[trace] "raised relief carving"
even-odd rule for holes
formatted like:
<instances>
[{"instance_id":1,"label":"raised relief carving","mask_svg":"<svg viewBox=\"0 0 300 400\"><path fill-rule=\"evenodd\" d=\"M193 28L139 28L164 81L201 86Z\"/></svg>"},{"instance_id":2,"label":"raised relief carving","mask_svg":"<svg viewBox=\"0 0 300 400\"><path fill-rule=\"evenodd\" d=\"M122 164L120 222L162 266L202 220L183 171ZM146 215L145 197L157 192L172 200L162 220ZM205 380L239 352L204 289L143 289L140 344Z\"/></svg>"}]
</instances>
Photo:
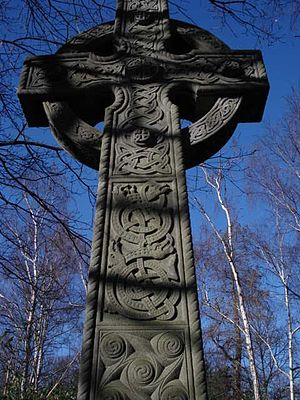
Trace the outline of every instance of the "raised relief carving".
<instances>
[{"instance_id":1,"label":"raised relief carving","mask_svg":"<svg viewBox=\"0 0 300 400\"><path fill-rule=\"evenodd\" d=\"M120 127L115 135L116 140L115 145L116 153L113 171L114 175L130 173L136 175L164 175L173 173L170 160L170 143L168 133L168 125L166 121L166 109L159 104L159 92L160 88L155 84L143 85L137 84L133 86L131 94L127 92L120 106L121 112L119 117L121 121Z\"/></svg>"},{"instance_id":2,"label":"raised relief carving","mask_svg":"<svg viewBox=\"0 0 300 400\"><path fill-rule=\"evenodd\" d=\"M150 24L155 22L156 16L155 12L153 10L149 10L145 11L141 10L143 11L136 11L134 14L132 19L131 20L134 25L133 24L134 27L141 26L146 27L144 26L150 25Z\"/></svg>"},{"instance_id":3,"label":"raised relief carving","mask_svg":"<svg viewBox=\"0 0 300 400\"><path fill-rule=\"evenodd\" d=\"M40 59L36 59L32 66L32 70L28 78L27 87L30 88L54 88L59 87L61 91L63 89L87 88L96 84L100 84L109 81L121 80L124 67L124 65L117 60L104 63L100 56L100 62L98 61L98 57L92 54L84 58L79 59L76 61L72 61L69 57L59 56L55 58ZM58 57L60 57L58 64Z\"/></svg>"},{"instance_id":4,"label":"raised relief carving","mask_svg":"<svg viewBox=\"0 0 300 400\"><path fill-rule=\"evenodd\" d=\"M59 86L60 84L64 85L67 77L67 73L66 69L61 66L57 65L57 63L53 61L53 63L49 62L46 64L38 64L34 65L28 80L27 87L38 88L52 87Z\"/></svg>"},{"instance_id":5,"label":"raised relief carving","mask_svg":"<svg viewBox=\"0 0 300 400\"><path fill-rule=\"evenodd\" d=\"M149 331L141 331L137 334L125 331L120 334L109 332L101 332L99 340L99 357L101 361L98 368L99 374L99 383L97 393L102 399L159 400L188 400L188 392L182 381L187 381L184 366L185 353L184 336L182 331L166 331L163 333L157 333L157 331Z\"/></svg>"},{"instance_id":6,"label":"raised relief carving","mask_svg":"<svg viewBox=\"0 0 300 400\"><path fill-rule=\"evenodd\" d=\"M250 78L259 79L266 79L267 77L267 75L265 67L262 61L260 60L254 60L250 63L247 64L249 65L245 67L245 75Z\"/></svg>"},{"instance_id":7,"label":"raised relief carving","mask_svg":"<svg viewBox=\"0 0 300 400\"><path fill-rule=\"evenodd\" d=\"M94 169L98 169L99 165L101 146L102 132L86 123L75 114L66 102L45 102L43 106L54 135L56 139L65 150L83 163Z\"/></svg>"},{"instance_id":8,"label":"raised relief carving","mask_svg":"<svg viewBox=\"0 0 300 400\"><path fill-rule=\"evenodd\" d=\"M218 131L222 127L226 125L229 121L235 114L239 107L241 103L241 97L237 97L235 98L219 98L215 104L209 112L203 117L195 123L190 126L189 128L190 144L193 145L198 143L202 140L212 135Z\"/></svg>"},{"instance_id":9,"label":"raised relief carving","mask_svg":"<svg viewBox=\"0 0 300 400\"><path fill-rule=\"evenodd\" d=\"M137 175L147 175L151 174L155 175L160 174L170 174L171 172L170 160L169 156L170 148L169 144L164 136L159 135L147 128L137 128L132 132L127 133L125 132L118 137L116 145L116 164L115 173L118 174L125 174L129 173Z\"/></svg>"},{"instance_id":10,"label":"raised relief carving","mask_svg":"<svg viewBox=\"0 0 300 400\"><path fill-rule=\"evenodd\" d=\"M203 56L201 53L196 55L191 55L189 60L188 57L180 63L171 61L168 65L165 75L167 79L171 81L185 79L201 85L222 84L240 83L245 83L245 79L249 79L253 81L266 78L265 71L263 64L258 60L252 57L238 55L234 57L230 55L230 58L225 55L221 57L211 56Z\"/></svg>"},{"instance_id":11,"label":"raised relief carving","mask_svg":"<svg viewBox=\"0 0 300 400\"><path fill-rule=\"evenodd\" d=\"M158 11L161 3L161 1L155 0L131 0L127 2L128 7L128 11L140 9L138 10L145 10L145 11L149 10L153 10Z\"/></svg>"},{"instance_id":12,"label":"raised relief carving","mask_svg":"<svg viewBox=\"0 0 300 400\"><path fill-rule=\"evenodd\" d=\"M144 320L156 319L161 320L172 320L176 314L176 308L180 295L179 278L177 268L177 255L174 245L174 240L172 233L173 218L168 199L171 189L169 185L161 184L152 181L142 184L115 185L113 193L113 202L111 224L114 232L112 244L110 248L106 290L106 311L113 313L117 313L130 318Z\"/></svg>"},{"instance_id":13,"label":"raised relief carving","mask_svg":"<svg viewBox=\"0 0 300 400\"><path fill-rule=\"evenodd\" d=\"M121 124L120 123L121 128L136 127L140 126L155 130L157 133L164 134L168 129L165 119L165 111L158 102L159 91L161 90L158 84L137 84L133 85L129 98L128 107L124 112L124 117Z\"/></svg>"},{"instance_id":14,"label":"raised relief carving","mask_svg":"<svg viewBox=\"0 0 300 400\"><path fill-rule=\"evenodd\" d=\"M121 33L123 44L117 43L117 51L132 51L136 54L147 55L152 56L154 51L160 50L164 48L164 44L163 41L169 36L168 21L163 13L164 10L167 10L167 5L161 1L153 0L133 1L128 1L123 3L123 11L126 16L123 21L123 24L121 29L122 33ZM145 26L147 26L147 30L145 32ZM124 37L125 39L126 45L124 45Z\"/></svg>"},{"instance_id":15,"label":"raised relief carving","mask_svg":"<svg viewBox=\"0 0 300 400\"><path fill-rule=\"evenodd\" d=\"M133 82L136 82L140 83L152 81L158 78L160 79L162 78L163 68L159 65L152 62L148 60L144 60L143 58L133 58L126 64L125 69L125 77Z\"/></svg>"},{"instance_id":16,"label":"raised relief carving","mask_svg":"<svg viewBox=\"0 0 300 400\"><path fill-rule=\"evenodd\" d=\"M146 41L144 37L134 39L134 40L129 37L125 38L118 38L115 42L115 49L118 54L132 54L149 57L152 56L154 51L155 51L156 35L149 35Z\"/></svg>"}]
</instances>

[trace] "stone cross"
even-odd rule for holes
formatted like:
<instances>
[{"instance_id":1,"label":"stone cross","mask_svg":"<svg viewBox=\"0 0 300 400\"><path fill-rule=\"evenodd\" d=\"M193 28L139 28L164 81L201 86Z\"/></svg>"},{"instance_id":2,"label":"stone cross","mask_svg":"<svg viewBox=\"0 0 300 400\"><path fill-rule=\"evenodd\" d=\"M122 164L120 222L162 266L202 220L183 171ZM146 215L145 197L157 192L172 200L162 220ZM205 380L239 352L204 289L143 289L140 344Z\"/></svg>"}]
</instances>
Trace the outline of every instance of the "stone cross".
<instances>
[{"instance_id":1,"label":"stone cross","mask_svg":"<svg viewBox=\"0 0 300 400\"><path fill-rule=\"evenodd\" d=\"M84 336L79 383L78 400L171 400L203 400L207 398L195 276L185 180L185 170L205 160L219 150L231 136L238 122L257 121L261 119L268 91L268 83L260 51L234 51L208 32L192 25L169 19L167 0L119 0L115 23L104 24L78 35L61 48L56 55L30 58L25 63L18 92L29 126L50 126L61 145L81 162L100 171L99 185L89 279ZM191 120L191 126L180 129L180 118ZM104 119L104 132L94 126Z\"/></svg>"}]
</instances>

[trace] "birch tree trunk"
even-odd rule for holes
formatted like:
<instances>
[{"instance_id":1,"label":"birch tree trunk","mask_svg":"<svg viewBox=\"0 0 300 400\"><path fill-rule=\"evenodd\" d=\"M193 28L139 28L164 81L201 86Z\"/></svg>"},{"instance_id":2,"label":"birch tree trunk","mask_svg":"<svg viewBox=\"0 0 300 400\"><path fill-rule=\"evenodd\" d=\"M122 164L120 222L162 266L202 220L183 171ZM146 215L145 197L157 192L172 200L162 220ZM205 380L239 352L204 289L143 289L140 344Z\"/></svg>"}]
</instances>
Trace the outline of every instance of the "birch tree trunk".
<instances>
[{"instance_id":1,"label":"birch tree trunk","mask_svg":"<svg viewBox=\"0 0 300 400\"><path fill-rule=\"evenodd\" d=\"M25 244L20 243L21 252L24 259L24 263L28 280L30 284L29 288L30 292L26 321L26 328L24 342L24 359L23 370L20 388L21 388L21 399L25 397L27 387L29 387L30 381L30 369L32 365L31 359L32 355L32 348L34 345L34 330L37 296L38 266L37 268L38 260L38 223L34 212L25 194L24 199L27 205L32 225L33 230L32 245L32 249L29 250ZM16 235L19 241L21 240L17 231Z\"/></svg>"},{"instance_id":2,"label":"birch tree trunk","mask_svg":"<svg viewBox=\"0 0 300 400\"><path fill-rule=\"evenodd\" d=\"M241 385L241 373L242 351L242 343L241 332L239 328L240 324L238 301L235 290L233 285L232 295L234 300L234 320L235 324L234 328L235 334L235 345L234 368L235 373L234 377L235 395L236 400L243 400L242 396ZM234 281L233 284L234 286Z\"/></svg>"},{"instance_id":3,"label":"birch tree trunk","mask_svg":"<svg viewBox=\"0 0 300 400\"><path fill-rule=\"evenodd\" d=\"M77 362L76 332L72 338L71 328L81 324L80 316L83 309L83 294L86 288L82 284L85 278L82 259L78 260L77 249L73 243L75 239L68 237L58 224L49 223L48 214L40 205L30 199L25 192L21 202L24 213L18 220L11 221L10 213L5 221L5 232L12 248L7 250L6 258L1 258L0 269L0 278L4 283L0 291L0 316L1 330L4 334L5 339L0 349L1 373L3 370L3 382L0 395L9 396L15 399L42 398L41 392L49 391L55 384L55 390L60 391L59 385L73 380L70 369ZM61 343L69 347L69 354L61 356L57 351ZM55 191L46 189L51 195L52 201L56 200ZM75 353L74 362L69 366L68 357L72 358ZM9 343L9 349L5 345L5 341Z\"/></svg>"},{"instance_id":4,"label":"birch tree trunk","mask_svg":"<svg viewBox=\"0 0 300 400\"><path fill-rule=\"evenodd\" d=\"M244 335L249 366L253 389L254 399L257 400L261 400L259 385L258 375L255 360L254 349L251 329L243 293L242 284L239 275L238 267L235 261L234 253L233 232L233 225L229 208L223 197L221 188L222 176L223 178L221 170L215 177L209 176L205 168L202 168L207 184L212 188L216 195L220 206L225 216L226 222L226 238L221 233L201 203L196 198L195 200L201 212L207 220L216 236L222 245L224 253L231 271L234 283L241 322L242 322L242 331Z\"/></svg>"},{"instance_id":5,"label":"birch tree trunk","mask_svg":"<svg viewBox=\"0 0 300 400\"><path fill-rule=\"evenodd\" d=\"M289 370L289 384L290 400L295 400L294 378L294 364L293 343L293 332L291 314L289 296L288 289L287 285L285 285L284 290L285 303L287 315L287 319L288 347Z\"/></svg>"},{"instance_id":6,"label":"birch tree trunk","mask_svg":"<svg viewBox=\"0 0 300 400\"><path fill-rule=\"evenodd\" d=\"M287 98L287 110L276 125L268 127L266 134L260 141L258 146L259 150L251 160L251 164L247 171L248 184L260 203L268 212L270 226L264 226L255 236L253 250L266 272L272 274L272 282L274 295L271 301L285 311L280 317L280 326L285 344L284 348L279 355L269 342L267 337L260 337L268 349L275 367L288 382L289 400L295 400L299 383L299 375L295 372L300 370L299 356L300 322L299 312L300 288L299 278L300 274L299 240L300 226L300 142L299 137L300 115L300 92L296 86Z\"/></svg>"}]
</instances>

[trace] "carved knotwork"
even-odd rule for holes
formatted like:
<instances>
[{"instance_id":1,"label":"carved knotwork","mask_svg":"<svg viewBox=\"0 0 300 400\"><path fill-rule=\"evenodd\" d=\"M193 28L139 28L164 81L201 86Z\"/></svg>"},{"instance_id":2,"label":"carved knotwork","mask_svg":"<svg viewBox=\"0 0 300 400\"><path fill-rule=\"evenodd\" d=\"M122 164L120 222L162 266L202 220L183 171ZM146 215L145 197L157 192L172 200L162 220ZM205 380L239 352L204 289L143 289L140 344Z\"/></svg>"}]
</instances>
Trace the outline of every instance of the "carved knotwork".
<instances>
[{"instance_id":1,"label":"carved knotwork","mask_svg":"<svg viewBox=\"0 0 300 400\"><path fill-rule=\"evenodd\" d=\"M82 119L78 118L66 102L54 102L56 103L44 102L44 108L54 135L56 139L63 148L83 163L92 168L97 169L99 168L102 132L86 123Z\"/></svg>"},{"instance_id":2,"label":"carved knotwork","mask_svg":"<svg viewBox=\"0 0 300 400\"><path fill-rule=\"evenodd\" d=\"M128 133L124 132L117 140L116 147L116 161L115 174L126 174L130 173L136 175L141 175L171 174L170 157L170 145L163 135L154 132L147 128L137 128Z\"/></svg>"},{"instance_id":3,"label":"carved knotwork","mask_svg":"<svg viewBox=\"0 0 300 400\"><path fill-rule=\"evenodd\" d=\"M110 260L108 268L108 281L106 289L107 311L120 314L134 319L149 320L147 319L170 320L175 316L176 311L175 307L180 296L179 278L177 268L177 256L172 235L173 219L168 200L168 195L171 191L170 185L163 185L153 182L148 182L144 184L136 184L118 185L114 186L113 207L111 225L114 232L113 239L110 249Z\"/></svg>"},{"instance_id":4,"label":"carved knotwork","mask_svg":"<svg viewBox=\"0 0 300 400\"><path fill-rule=\"evenodd\" d=\"M203 117L196 122L190 125L189 130L189 136L190 144L194 145L215 134L227 124L234 116L239 109L242 99L240 96L235 98L219 98L209 112Z\"/></svg>"},{"instance_id":5,"label":"carved knotwork","mask_svg":"<svg viewBox=\"0 0 300 400\"><path fill-rule=\"evenodd\" d=\"M116 23L116 36L122 38L122 49L119 42L117 49L123 52L124 48L129 49L134 49L134 54L140 54L152 56L153 52L164 49L164 42L170 37L169 20L167 17L168 11L168 6L166 0L149 0L137 1L133 0L129 1L126 0L119 3L118 12L127 16ZM145 34L145 26L147 30L147 34Z\"/></svg>"},{"instance_id":6,"label":"carved knotwork","mask_svg":"<svg viewBox=\"0 0 300 400\"><path fill-rule=\"evenodd\" d=\"M251 54L247 55L243 54L238 54L217 56L198 54L195 52L190 55L186 55L185 59L181 58L180 62L174 60L168 64L167 73L165 75L165 79L174 82L182 80L190 81L201 86L222 84L223 86L234 84L237 88L241 82L244 86L247 80L257 81L266 78L266 73L262 65L261 60L257 59L256 54Z\"/></svg>"}]
</instances>

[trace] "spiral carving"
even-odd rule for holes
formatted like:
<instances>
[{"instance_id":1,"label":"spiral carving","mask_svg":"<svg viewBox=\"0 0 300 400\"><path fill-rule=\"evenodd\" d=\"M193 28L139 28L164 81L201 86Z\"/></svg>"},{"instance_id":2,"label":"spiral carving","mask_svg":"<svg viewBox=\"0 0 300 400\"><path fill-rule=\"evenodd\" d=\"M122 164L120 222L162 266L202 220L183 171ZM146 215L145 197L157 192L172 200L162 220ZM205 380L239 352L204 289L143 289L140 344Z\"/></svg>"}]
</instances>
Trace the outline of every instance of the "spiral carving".
<instances>
[{"instance_id":1,"label":"spiral carving","mask_svg":"<svg viewBox=\"0 0 300 400\"><path fill-rule=\"evenodd\" d=\"M173 386L168 386L163 392L161 398L161 400L188 400L187 394L186 391L182 388L175 385L174 386L172 385Z\"/></svg>"},{"instance_id":2,"label":"spiral carving","mask_svg":"<svg viewBox=\"0 0 300 400\"><path fill-rule=\"evenodd\" d=\"M183 353L184 347L184 345L182 339L177 335L169 332L165 332L167 333L162 334L159 339L157 345L157 352L167 357L168 358L175 358L179 356Z\"/></svg>"},{"instance_id":3,"label":"spiral carving","mask_svg":"<svg viewBox=\"0 0 300 400\"><path fill-rule=\"evenodd\" d=\"M126 350L126 344L124 340L120 335L111 333L112 334L107 334L102 340L100 347L100 351L103 356L112 359L116 359L120 358L125 352Z\"/></svg>"},{"instance_id":4,"label":"spiral carving","mask_svg":"<svg viewBox=\"0 0 300 400\"><path fill-rule=\"evenodd\" d=\"M128 400L128 399L127 395L121 392L117 389L113 388L105 388L101 394L101 399L104 400Z\"/></svg>"},{"instance_id":5,"label":"spiral carving","mask_svg":"<svg viewBox=\"0 0 300 400\"><path fill-rule=\"evenodd\" d=\"M148 360L143 358L137 358L129 365L127 373L128 380L132 382L137 386L146 386L152 383L155 378L156 373L155 372L155 368L152 363Z\"/></svg>"}]
</instances>

